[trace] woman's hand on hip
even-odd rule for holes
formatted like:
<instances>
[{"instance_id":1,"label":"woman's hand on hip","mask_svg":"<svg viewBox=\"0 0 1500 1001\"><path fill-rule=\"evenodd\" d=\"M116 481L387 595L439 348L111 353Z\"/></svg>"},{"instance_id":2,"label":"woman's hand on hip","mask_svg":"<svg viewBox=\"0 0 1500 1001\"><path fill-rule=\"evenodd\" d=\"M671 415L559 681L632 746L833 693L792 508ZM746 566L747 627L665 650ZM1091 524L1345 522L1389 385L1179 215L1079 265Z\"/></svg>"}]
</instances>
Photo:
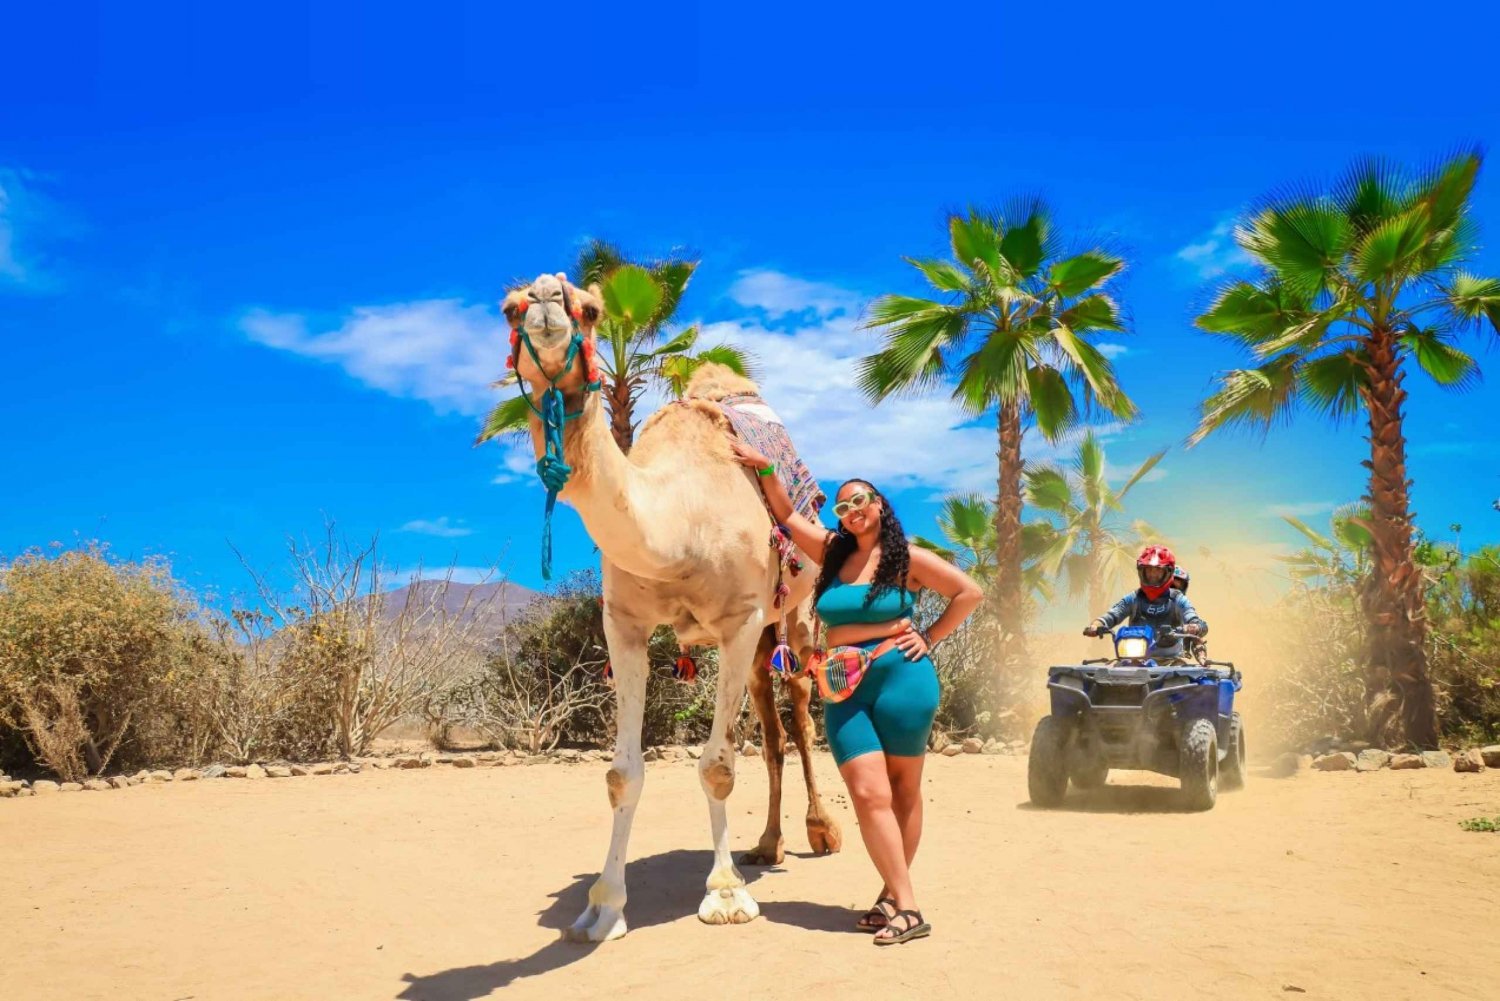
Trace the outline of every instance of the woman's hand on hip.
<instances>
[{"instance_id":1,"label":"woman's hand on hip","mask_svg":"<svg viewBox=\"0 0 1500 1001\"><path fill-rule=\"evenodd\" d=\"M922 634L914 628L910 628L897 635L894 640L895 647L900 650L908 661L914 661L926 655L929 651L929 646Z\"/></svg>"}]
</instances>

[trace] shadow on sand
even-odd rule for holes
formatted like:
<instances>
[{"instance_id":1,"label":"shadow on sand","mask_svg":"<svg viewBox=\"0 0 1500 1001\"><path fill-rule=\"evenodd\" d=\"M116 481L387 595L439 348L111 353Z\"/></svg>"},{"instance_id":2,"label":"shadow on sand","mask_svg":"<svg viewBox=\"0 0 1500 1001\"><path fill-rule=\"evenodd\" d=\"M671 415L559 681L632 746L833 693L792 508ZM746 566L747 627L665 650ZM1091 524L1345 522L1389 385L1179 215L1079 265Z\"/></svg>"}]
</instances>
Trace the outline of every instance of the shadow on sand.
<instances>
[{"instance_id":1,"label":"shadow on sand","mask_svg":"<svg viewBox=\"0 0 1500 1001\"><path fill-rule=\"evenodd\" d=\"M1180 789L1158 786L1107 785L1098 789L1089 791L1071 790L1060 806L1050 809L1061 812L1136 814L1141 813L1180 813L1189 812ZM1044 810L1028 801L1017 804L1017 809L1027 811Z\"/></svg>"},{"instance_id":2,"label":"shadow on sand","mask_svg":"<svg viewBox=\"0 0 1500 1001\"><path fill-rule=\"evenodd\" d=\"M704 879L712 866L712 852L705 850L677 850L629 862L625 873L630 892L626 914L629 928L633 931L695 915L704 891ZM470 1001L487 997L518 979L544 974L587 958L597 946L559 938L529 956L482 965L456 968L426 975L405 974L406 987L396 997L402 1001ZM792 924L813 931L850 930L854 917L847 908L804 902L775 902L762 904L762 915L771 922ZM578 874L568 886L552 894L552 903L538 916L538 926L563 933L587 905L589 889L598 874ZM740 867L748 885L766 873L784 871L777 867Z\"/></svg>"}]
</instances>

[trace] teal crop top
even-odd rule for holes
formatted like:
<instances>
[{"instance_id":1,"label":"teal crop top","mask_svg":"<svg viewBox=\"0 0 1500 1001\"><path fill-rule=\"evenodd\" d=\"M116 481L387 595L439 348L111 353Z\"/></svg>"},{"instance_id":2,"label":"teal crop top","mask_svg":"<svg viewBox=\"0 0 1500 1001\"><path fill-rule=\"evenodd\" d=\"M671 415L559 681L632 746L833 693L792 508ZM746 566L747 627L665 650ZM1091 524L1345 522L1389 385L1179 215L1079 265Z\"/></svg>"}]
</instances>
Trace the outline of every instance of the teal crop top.
<instances>
[{"instance_id":1,"label":"teal crop top","mask_svg":"<svg viewBox=\"0 0 1500 1001\"><path fill-rule=\"evenodd\" d=\"M848 584L836 579L817 601L816 609L823 622L829 627L853 624L879 624L910 617L915 607L915 594L902 586L885 591L867 605L865 601L872 584Z\"/></svg>"}]
</instances>

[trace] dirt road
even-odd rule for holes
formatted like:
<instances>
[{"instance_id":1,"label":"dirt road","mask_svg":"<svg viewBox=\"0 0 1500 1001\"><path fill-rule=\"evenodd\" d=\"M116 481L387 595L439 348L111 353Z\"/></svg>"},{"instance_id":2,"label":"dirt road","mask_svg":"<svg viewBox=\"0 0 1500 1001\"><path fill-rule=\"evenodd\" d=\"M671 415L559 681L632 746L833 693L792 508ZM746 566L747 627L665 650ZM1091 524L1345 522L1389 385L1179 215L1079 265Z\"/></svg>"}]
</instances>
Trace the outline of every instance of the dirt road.
<instances>
[{"instance_id":1,"label":"dirt road","mask_svg":"<svg viewBox=\"0 0 1500 1001\"><path fill-rule=\"evenodd\" d=\"M1500 995L1500 836L1461 832L1460 818L1500 812L1500 773L1398 772L1259 778L1206 814L1179 814L1167 781L1129 772L1062 812L1040 812L1025 805L1024 758L970 756L930 759L928 831L915 872L932 939L880 950L850 926L877 888L844 797L832 803L849 839L838 857L789 857L780 868L747 872L764 917L744 927L706 927L694 917L709 862L707 816L692 763L652 763L631 846L629 936L596 949L558 941L558 931L578 914L609 839L603 765L444 769L258 781L222 780L0 801L0 998L131 1001L344 999L605 998L954 998L1126 998L1493 999ZM731 815L736 844L749 847L759 830L766 781L760 760L742 759ZM801 855L800 780L789 778L789 849ZM817 762L828 790L840 788L827 755Z\"/></svg>"}]
</instances>

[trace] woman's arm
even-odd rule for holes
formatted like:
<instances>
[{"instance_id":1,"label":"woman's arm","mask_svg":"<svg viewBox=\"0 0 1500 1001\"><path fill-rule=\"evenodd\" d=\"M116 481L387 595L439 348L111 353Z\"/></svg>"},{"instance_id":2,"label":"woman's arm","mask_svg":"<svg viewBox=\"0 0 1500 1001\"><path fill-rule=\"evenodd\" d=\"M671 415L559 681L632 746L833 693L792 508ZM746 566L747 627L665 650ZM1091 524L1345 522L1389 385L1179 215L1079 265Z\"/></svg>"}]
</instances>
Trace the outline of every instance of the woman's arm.
<instances>
[{"instance_id":1,"label":"woman's arm","mask_svg":"<svg viewBox=\"0 0 1500 1001\"><path fill-rule=\"evenodd\" d=\"M913 630L897 637L896 644L911 660L926 654L930 648L950 635L967 619L983 600L983 591L968 575L930 551L913 545L910 549L910 564L909 581L923 588L929 589L949 600L945 610L924 634Z\"/></svg>"},{"instance_id":2,"label":"woman's arm","mask_svg":"<svg viewBox=\"0 0 1500 1001\"><path fill-rule=\"evenodd\" d=\"M756 478L774 518L788 528L795 543L812 561L822 564L825 555L826 542L829 532L826 528L798 513L780 478L775 474L774 463L740 439L731 437L730 442L737 462L756 472Z\"/></svg>"}]
</instances>

